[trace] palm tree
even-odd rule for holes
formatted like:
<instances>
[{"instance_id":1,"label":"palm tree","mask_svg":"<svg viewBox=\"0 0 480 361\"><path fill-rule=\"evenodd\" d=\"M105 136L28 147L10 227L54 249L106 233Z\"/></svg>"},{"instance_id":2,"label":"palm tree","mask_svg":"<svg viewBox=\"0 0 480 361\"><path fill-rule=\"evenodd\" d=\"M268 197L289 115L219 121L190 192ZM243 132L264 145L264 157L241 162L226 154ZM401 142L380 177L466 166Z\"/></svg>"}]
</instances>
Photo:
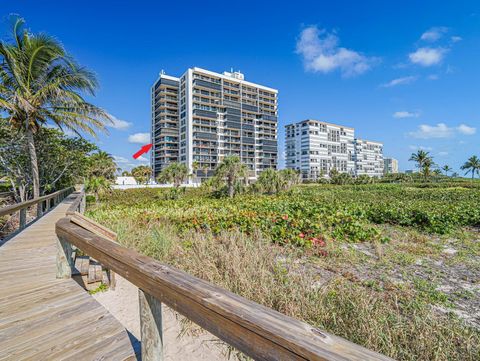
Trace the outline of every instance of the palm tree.
<instances>
[{"instance_id":1,"label":"palm tree","mask_svg":"<svg viewBox=\"0 0 480 361\"><path fill-rule=\"evenodd\" d=\"M421 169L425 166L423 165L427 162L430 162L430 167L432 164L432 157L428 154L430 153L423 150L418 150L417 153L412 153L411 157L410 157L409 161L413 161L417 163L417 168Z\"/></svg>"},{"instance_id":2,"label":"palm tree","mask_svg":"<svg viewBox=\"0 0 480 361\"><path fill-rule=\"evenodd\" d=\"M163 169L158 178L159 181L163 183L174 183L175 188L179 188L181 184L185 182L189 175L188 168L185 163L170 163L167 167Z\"/></svg>"},{"instance_id":3,"label":"palm tree","mask_svg":"<svg viewBox=\"0 0 480 361\"><path fill-rule=\"evenodd\" d=\"M449 165L445 164L442 168L442 169L445 173L445 174L448 178L448 173L452 171L453 170Z\"/></svg>"},{"instance_id":4,"label":"palm tree","mask_svg":"<svg viewBox=\"0 0 480 361\"><path fill-rule=\"evenodd\" d=\"M226 156L216 169L215 173L216 177L220 178L225 180L227 185L229 197L233 197L235 192L235 186L240 179L247 177L248 173L248 169L246 165L242 163L239 157L234 155L229 155L231 156Z\"/></svg>"},{"instance_id":5,"label":"palm tree","mask_svg":"<svg viewBox=\"0 0 480 361\"><path fill-rule=\"evenodd\" d=\"M148 182L152 174L152 168L148 166L144 165L141 165L136 167L131 170L131 173L135 180L141 184L143 183L148 184Z\"/></svg>"},{"instance_id":6,"label":"palm tree","mask_svg":"<svg viewBox=\"0 0 480 361\"><path fill-rule=\"evenodd\" d=\"M293 169L284 169L279 171L279 172L281 176L284 180L286 189L287 189L301 182L301 180L299 172Z\"/></svg>"},{"instance_id":7,"label":"palm tree","mask_svg":"<svg viewBox=\"0 0 480 361\"><path fill-rule=\"evenodd\" d=\"M34 199L40 195L40 187L39 172L34 135L41 127L46 126L48 122L52 122L61 129L68 129L78 134L80 130L95 136L95 128L105 130L105 121L111 121L110 116L103 110L87 102L82 98L81 93L93 94L98 85L95 75L84 67L80 67L65 51L62 45L54 38L45 34L31 34L24 26L24 20L16 17L12 30L13 42L0 41L0 113L6 114L6 120L16 129L25 134L28 147L33 182L33 193Z\"/></svg>"},{"instance_id":8,"label":"palm tree","mask_svg":"<svg viewBox=\"0 0 480 361\"><path fill-rule=\"evenodd\" d=\"M128 177L131 176L131 172L130 172L126 170L124 171L120 174L124 177Z\"/></svg>"},{"instance_id":9,"label":"palm tree","mask_svg":"<svg viewBox=\"0 0 480 361\"><path fill-rule=\"evenodd\" d=\"M475 172L480 173L480 159L475 155L473 155L462 165L461 170L466 170L466 171L465 175L469 173L473 174L472 175L472 179L476 178L475 177Z\"/></svg>"},{"instance_id":10,"label":"palm tree","mask_svg":"<svg viewBox=\"0 0 480 361\"><path fill-rule=\"evenodd\" d=\"M209 177L208 176L208 172L210 168L208 164L204 164L202 168L205 178Z\"/></svg>"},{"instance_id":11,"label":"palm tree","mask_svg":"<svg viewBox=\"0 0 480 361\"><path fill-rule=\"evenodd\" d=\"M87 179L85 183L85 188L88 193L93 193L95 197L95 200L98 201L99 196L107 193L111 191L111 187L110 183L106 178L102 177L92 177L88 179Z\"/></svg>"},{"instance_id":12,"label":"palm tree","mask_svg":"<svg viewBox=\"0 0 480 361\"><path fill-rule=\"evenodd\" d=\"M268 194L274 194L280 192L284 188L286 180L283 178L279 172L272 168L269 168L261 172L255 185L262 191Z\"/></svg>"},{"instance_id":13,"label":"palm tree","mask_svg":"<svg viewBox=\"0 0 480 361\"><path fill-rule=\"evenodd\" d=\"M424 159L422 163L421 172L425 179L426 180L429 178L432 172L431 173L431 168L435 166L435 162L434 164L432 157L428 157Z\"/></svg>"},{"instance_id":14,"label":"palm tree","mask_svg":"<svg viewBox=\"0 0 480 361\"><path fill-rule=\"evenodd\" d=\"M198 178L197 177L197 172L199 168L200 170L200 165L198 161L193 161L192 164L192 171L194 179Z\"/></svg>"},{"instance_id":15,"label":"palm tree","mask_svg":"<svg viewBox=\"0 0 480 361\"><path fill-rule=\"evenodd\" d=\"M103 177L109 180L113 180L115 176L115 173L118 169L113 156L106 152L101 150L96 153L92 154L89 158L90 170L90 174L97 177Z\"/></svg>"}]
</instances>

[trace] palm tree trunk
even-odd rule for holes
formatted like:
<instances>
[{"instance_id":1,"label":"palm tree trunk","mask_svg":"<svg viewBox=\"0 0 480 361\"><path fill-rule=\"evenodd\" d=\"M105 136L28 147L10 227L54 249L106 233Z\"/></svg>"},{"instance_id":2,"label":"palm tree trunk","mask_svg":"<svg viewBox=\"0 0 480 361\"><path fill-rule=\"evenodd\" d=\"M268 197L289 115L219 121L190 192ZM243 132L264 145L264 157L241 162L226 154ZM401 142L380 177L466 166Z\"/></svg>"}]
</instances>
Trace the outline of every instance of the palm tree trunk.
<instances>
[{"instance_id":1,"label":"palm tree trunk","mask_svg":"<svg viewBox=\"0 0 480 361\"><path fill-rule=\"evenodd\" d=\"M27 142L30 159L31 168L32 172L33 186L33 198L37 198L40 196L40 192L39 173L37 155L35 146L33 133L32 129L28 128L26 134L27 138Z\"/></svg>"}]
</instances>

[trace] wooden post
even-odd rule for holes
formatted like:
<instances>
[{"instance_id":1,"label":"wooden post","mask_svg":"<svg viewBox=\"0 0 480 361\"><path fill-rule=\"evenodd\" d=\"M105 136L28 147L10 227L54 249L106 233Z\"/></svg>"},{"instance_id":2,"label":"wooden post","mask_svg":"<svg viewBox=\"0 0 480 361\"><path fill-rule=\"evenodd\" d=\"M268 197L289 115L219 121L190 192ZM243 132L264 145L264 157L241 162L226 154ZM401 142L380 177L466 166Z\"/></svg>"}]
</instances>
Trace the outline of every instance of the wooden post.
<instances>
[{"instance_id":1,"label":"wooden post","mask_svg":"<svg viewBox=\"0 0 480 361\"><path fill-rule=\"evenodd\" d=\"M64 279L71 278L73 261L72 256L73 248L72 250L72 245L61 237L57 236L57 258L56 262L57 270L57 278Z\"/></svg>"},{"instance_id":2,"label":"wooden post","mask_svg":"<svg viewBox=\"0 0 480 361\"><path fill-rule=\"evenodd\" d=\"M41 217L43 213L43 201L38 203L37 204L37 218Z\"/></svg>"},{"instance_id":3,"label":"wooden post","mask_svg":"<svg viewBox=\"0 0 480 361\"><path fill-rule=\"evenodd\" d=\"M26 226L26 222L27 208L21 208L19 214L20 212L19 217L20 223L19 228L22 229Z\"/></svg>"},{"instance_id":4,"label":"wooden post","mask_svg":"<svg viewBox=\"0 0 480 361\"><path fill-rule=\"evenodd\" d=\"M163 343L162 320L162 311L161 302L160 302L152 296L145 292L139 289L140 324L141 330L141 351L142 361L163 361Z\"/></svg>"},{"instance_id":5,"label":"wooden post","mask_svg":"<svg viewBox=\"0 0 480 361\"><path fill-rule=\"evenodd\" d=\"M79 208L80 208L79 211L82 215L84 213L86 206L86 195L84 194L81 201Z\"/></svg>"}]
</instances>

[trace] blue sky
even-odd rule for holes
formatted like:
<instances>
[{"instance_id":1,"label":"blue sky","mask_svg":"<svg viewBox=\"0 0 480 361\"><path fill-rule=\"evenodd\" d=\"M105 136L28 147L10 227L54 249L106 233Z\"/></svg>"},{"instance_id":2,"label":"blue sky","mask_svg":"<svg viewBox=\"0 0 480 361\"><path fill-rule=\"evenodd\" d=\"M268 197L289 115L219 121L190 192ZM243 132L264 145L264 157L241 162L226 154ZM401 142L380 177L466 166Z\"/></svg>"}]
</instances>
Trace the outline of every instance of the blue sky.
<instances>
[{"instance_id":1,"label":"blue sky","mask_svg":"<svg viewBox=\"0 0 480 361\"><path fill-rule=\"evenodd\" d=\"M100 135L97 141L100 147L118 157L120 167L126 168L139 163L130 157L141 145L131 141L143 141L139 133L148 133L150 128L150 87L161 69L172 75L180 75L187 67L197 66L220 72L232 68L242 71L248 80L279 89L279 145L283 152L284 124L309 118L313 118L355 127L358 137L384 142L384 154L399 159L401 170L414 167L408 161L409 155L419 147L430 151L438 165L448 164L456 169L471 155L480 153L480 3L476 1L296 1L283 4L277 1L244 1L236 3L208 1L183 2L137 1L88 1L76 2L16 0L2 2L1 35L7 32L7 14L17 13L25 18L30 29L35 32L44 31L60 39L71 54L81 63L97 73L101 86L94 101L118 119L118 129L110 129L110 136Z\"/></svg>"}]
</instances>

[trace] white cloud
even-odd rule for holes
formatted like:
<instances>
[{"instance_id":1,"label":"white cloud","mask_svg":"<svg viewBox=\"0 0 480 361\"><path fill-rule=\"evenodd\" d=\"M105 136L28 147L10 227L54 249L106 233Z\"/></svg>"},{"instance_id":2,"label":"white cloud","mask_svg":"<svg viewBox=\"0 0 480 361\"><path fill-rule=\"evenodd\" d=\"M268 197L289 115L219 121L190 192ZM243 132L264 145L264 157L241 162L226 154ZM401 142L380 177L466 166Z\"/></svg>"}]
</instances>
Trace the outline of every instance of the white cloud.
<instances>
[{"instance_id":1,"label":"white cloud","mask_svg":"<svg viewBox=\"0 0 480 361\"><path fill-rule=\"evenodd\" d=\"M413 151L422 150L427 151L431 151L434 149L431 147L425 146L411 145L410 144L409 149Z\"/></svg>"},{"instance_id":2,"label":"white cloud","mask_svg":"<svg viewBox=\"0 0 480 361\"><path fill-rule=\"evenodd\" d=\"M439 123L435 125L428 125L424 124L420 125L416 131L408 133L409 135L415 138L425 139L438 138L447 138L452 136L457 133L457 134L468 135L474 135L476 132L476 128L469 126L465 124L461 124L456 127L450 127L443 123Z\"/></svg>"},{"instance_id":3,"label":"white cloud","mask_svg":"<svg viewBox=\"0 0 480 361\"><path fill-rule=\"evenodd\" d=\"M149 162L149 161L146 157L142 156L138 157L136 160L139 162Z\"/></svg>"},{"instance_id":4,"label":"white cloud","mask_svg":"<svg viewBox=\"0 0 480 361\"><path fill-rule=\"evenodd\" d=\"M420 65L426 67L438 64L442 61L444 56L448 50L443 48L434 48L424 47L418 49L414 52L409 54L409 58L412 63Z\"/></svg>"},{"instance_id":5,"label":"white cloud","mask_svg":"<svg viewBox=\"0 0 480 361\"><path fill-rule=\"evenodd\" d=\"M454 129L449 127L444 123L439 123L433 126L429 125L423 124L418 127L417 131L408 133L409 135L415 138L425 139L438 138L447 138L453 135Z\"/></svg>"},{"instance_id":6,"label":"white cloud","mask_svg":"<svg viewBox=\"0 0 480 361\"><path fill-rule=\"evenodd\" d=\"M374 65L379 62L379 58L368 57L358 52L343 47L339 47L339 39L335 33L330 33L313 25L304 29L301 33L296 45L296 52L303 56L304 65L306 70L316 72L329 73L338 69L344 77L349 77L361 74L367 71Z\"/></svg>"},{"instance_id":7,"label":"white cloud","mask_svg":"<svg viewBox=\"0 0 480 361\"><path fill-rule=\"evenodd\" d=\"M108 127L119 130L124 130L128 128L133 124L131 123L117 118L111 114L108 115L112 118L112 122L111 124L107 124Z\"/></svg>"},{"instance_id":8,"label":"white cloud","mask_svg":"<svg viewBox=\"0 0 480 361\"><path fill-rule=\"evenodd\" d=\"M440 77L436 74L432 74L427 77L429 81L430 80L438 80L439 78Z\"/></svg>"},{"instance_id":9,"label":"white cloud","mask_svg":"<svg viewBox=\"0 0 480 361\"><path fill-rule=\"evenodd\" d=\"M438 40L448 31L448 27L432 27L421 35L421 40L425 41L434 42Z\"/></svg>"},{"instance_id":10,"label":"white cloud","mask_svg":"<svg viewBox=\"0 0 480 361\"><path fill-rule=\"evenodd\" d=\"M415 76L405 76L407 77L403 77L394 79L387 83L380 85L383 87L393 87L399 85L404 85L412 83L417 80L417 77Z\"/></svg>"},{"instance_id":11,"label":"white cloud","mask_svg":"<svg viewBox=\"0 0 480 361\"><path fill-rule=\"evenodd\" d=\"M414 112L408 111L398 111L393 114L394 119L395 118L399 118L397 119L406 118L415 118L419 117L420 113L421 112L415 111Z\"/></svg>"},{"instance_id":12,"label":"white cloud","mask_svg":"<svg viewBox=\"0 0 480 361\"><path fill-rule=\"evenodd\" d=\"M440 151L439 153L438 151L438 156L447 156L449 153L445 151Z\"/></svg>"},{"instance_id":13,"label":"white cloud","mask_svg":"<svg viewBox=\"0 0 480 361\"><path fill-rule=\"evenodd\" d=\"M457 128L457 131L462 134L467 135L474 135L476 132L476 128L472 127L469 126L464 124L460 124Z\"/></svg>"},{"instance_id":14,"label":"white cloud","mask_svg":"<svg viewBox=\"0 0 480 361\"><path fill-rule=\"evenodd\" d=\"M453 36L450 38L453 43L455 43L463 40L462 37L458 36Z\"/></svg>"},{"instance_id":15,"label":"white cloud","mask_svg":"<svg viewBox=\"0 0 480 361\"><path fill-rule=\"evenodd\" d=\"M117 156L115 155L113 156L116 163L128 163L131 161L121 156Z\"/></svg>"},{"instance_id":16,"label":"white cloud","mask_svg":"<svg viewBox=\"0 0 480 361\"><path fill-rule=\"evenodd\" d=\"M136 134L131 134L128 138L128 140L130 143L145 144L150 142L150 134L148 133L134 133Z\"/></svg>"}]
</instances>

